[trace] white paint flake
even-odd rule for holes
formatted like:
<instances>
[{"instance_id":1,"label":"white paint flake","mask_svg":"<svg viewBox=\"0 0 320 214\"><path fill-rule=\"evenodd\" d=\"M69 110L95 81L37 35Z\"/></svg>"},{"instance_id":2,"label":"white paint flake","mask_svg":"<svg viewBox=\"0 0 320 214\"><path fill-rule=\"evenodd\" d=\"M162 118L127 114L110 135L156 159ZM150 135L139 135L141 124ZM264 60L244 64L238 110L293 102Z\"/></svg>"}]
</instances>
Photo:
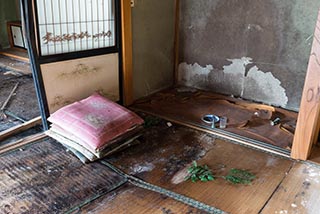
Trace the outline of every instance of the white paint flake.
<instances>
[{"instance_id":1,"label":"white paint flake","mask_svg":"<svg viewBox=\"0 0 320 214\"><path fill-rule=\"evenodd\" d=\"M232 62L232 64L223 66L223 69L224 73L229 74L235 74L239 73L243 75L244 77L245 73L245 69L247 65L251 64L252 58L247 57L243 57L240 59L226 59L231 62Z\"/></svg>"},{"instance_id":2,"label":"white paint flake","mask_svg":"<svg viewBox=\"0 0 320 214\"><path fill-rule=\"evenodd\" d=\"M179 82L183 82L185 85L190 86L192 86L187 83L191 83L193 84L195 80L195 76L202 77L200 78L206 80L206 78L213 69L213 67L212 65L208 65L205 67L200 66L198 63L190 64L188 64L184 62L179 65Z\"/></svg>"},{"instance_id":3,"label":"white paint flake","mask_svg":"<svg viewBox=\"0 0 320 214\"><path fill-rule=\"evenodd\" d=\"M281 82L276 78L275 78L271 72L264 72L260 70L256 65L250 69L246 78L245 79L245 85L243 97L249 99L255 100L261 102L271 105L275 105L283 107L287 106L288 100L285 90L281 85ZM265 96L261 96L262 93ZM255 87L258 86L258 88Z\"/></svg>"},{"instance_id":4,"label":"white paint flake","mask_svg":"<svg viewBox=\"0 0 320 214\"><path fill-rule=\"evenodd\" d=\"M273 76L272 72L266 72L261 70L256 66L252 66L246 76L246 68L248 65L253 63L251 58L247 57L243 57L239 59L226 59L232 64L223 66L223 70L219 70L212 65L207 65L203 67L197 63L191 64L184 62L179 65L178 73L179 75L179 84L181 85L214 91L220 93L234 95L247 99L265 103L270 105L286 107L288 100L285 89L281 85L280 80Z\"/></svg>"}]
</instances>

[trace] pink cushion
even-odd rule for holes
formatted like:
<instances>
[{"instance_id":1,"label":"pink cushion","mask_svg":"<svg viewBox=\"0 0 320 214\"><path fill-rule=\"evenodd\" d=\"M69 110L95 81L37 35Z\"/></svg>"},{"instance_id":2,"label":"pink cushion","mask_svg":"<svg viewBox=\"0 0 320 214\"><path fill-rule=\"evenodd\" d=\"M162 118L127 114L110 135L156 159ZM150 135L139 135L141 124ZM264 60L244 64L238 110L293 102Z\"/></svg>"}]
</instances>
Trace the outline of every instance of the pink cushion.
<instances>
[{"instance_id":1,"label":"pink cushion","mask_svg":"<svg viewBox=\"0 0 320 214\"><path fill-rule=\"evenodd\" d=\"M52 114L48 119L51 123L56 124L67 131L73 134L84 141L93 148L97 149L103 146L115 138L129 131L144 122L139 116L127 109L103 97L97 93L95 93L87 98L64 107Z\"/></svg>"}]
</instances>

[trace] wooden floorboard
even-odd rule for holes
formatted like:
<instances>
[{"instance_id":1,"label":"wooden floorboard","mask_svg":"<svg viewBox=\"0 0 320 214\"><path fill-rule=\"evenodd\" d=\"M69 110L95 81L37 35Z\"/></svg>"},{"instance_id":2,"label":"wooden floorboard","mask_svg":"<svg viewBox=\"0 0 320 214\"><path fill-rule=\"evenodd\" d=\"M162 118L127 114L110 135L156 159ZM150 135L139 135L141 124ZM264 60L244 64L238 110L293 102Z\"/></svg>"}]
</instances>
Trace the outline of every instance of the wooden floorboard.
<instances>
[{"instance_id":1,"label":"wooden floorboard","mask_svg":"<svg viewBox=\"0 0 320 214\"><path fill-rule=\"evenodd\" d=\"M227 212L238 214L245 213L258 213L262 208L281 182L292 165L292 161L224 141L217 139L212 135L185 127L172 125L162 121L157 125L149 128L140 140L140 144L125 150L121 153L112 156L106 159L128 174L132 174L148 182L189 197ZM186 168L191 164L193 160L197 160L201 164L207 164L214 172L218 176L222 176L226 175L227 171L232 168L238 168L248 170L256 175L256 180L250 185L233 185L228 183L222 179L206 183L193 183L184 181Z\"/></svg>"},{"instance_id":2,"label":"wooden floorboard","mask_svg":"<svg viewBox=\"0 0 320 214\"><path fill-rule=\"evenodd\" d=\"M203 214L208 213L189 206L160 194L136 187L132 185L128 184L120 188L115 191L104 196L94 201L88 205L82 208L78 213L106 214Z\"/></svg>"},{"instance_id":3,"label":"wooden floorboard","mask_svg":"<svg viewBox=\"0 0 320 214\"><path fill-rule=\"evenodd\" d=\"M5 56L0 55L0 68L10 71L19 72L17 73L26 74L31 74L31 68L29 63L23 62L16 60L10 58Z\"/></svg>"},{"instance_id":4,"label":"wooden floorboard","mask_svg":"<svg viewBox=\"0 0 320 214\"><path fill-rule=\"evenodd\" d=\"M9 48L9 49L0 50L0 55L2 55L18 60L29 63L29 59L28 55L27 50L18 50L13 48Z\"/></svg>"},{"instance_id":5,"label":"wooden floorboard","mask_svg":"<svg viewBox=\"0 0 320 214\"><path fill-rule=\"evenodd\" d=\"M117 174L109 168L99 163L94 163L86 165L82 164L77 158L65 151L65 148L53 140L48 138L38 142L4 154L0 155L0 213L65 213L82 204L110 191L126 182L125 178Z\"/></svg>"},{"instance_id":6,"label":"wooden floorboard","mask_svg":"<svg viewBox=\"0 0 320 214\"><path fill-rule=\"evenodd\" d=\"M274 195L263 210L261 214L272 214L270 213L279 214L319 214L320 210L320 199L319 195L320 185L320 168L317 166L308 165L306 164L296 163L283 182L279 187Z\"/></svg>"}]
</instances>

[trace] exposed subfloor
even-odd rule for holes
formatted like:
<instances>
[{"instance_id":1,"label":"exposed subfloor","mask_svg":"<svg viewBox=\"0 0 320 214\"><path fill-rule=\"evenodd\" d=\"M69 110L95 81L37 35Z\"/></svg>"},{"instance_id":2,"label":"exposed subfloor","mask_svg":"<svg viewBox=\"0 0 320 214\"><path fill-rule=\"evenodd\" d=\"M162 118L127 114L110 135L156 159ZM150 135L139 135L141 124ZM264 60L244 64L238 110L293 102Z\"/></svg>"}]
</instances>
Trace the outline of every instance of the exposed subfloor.
<instances>
[{"instance_id":1,"label":"exposed subfloor","mask_svg":"<svg viewBox=\"0 0 320 214\"><path fill-rule=\"evenodd\" d=\"M134 109L157 115L167 119L212 131L235 135L239 138L253 139L255 141L259 141L261 145L271 146L280 148L285 152L289 152L291 148L293 139L297 116L297 113L283 109L261 104L257 104L228 96L187 88L178 88L176 89L170 89L162 91L143 99L137 100L133 106ZM227 126L224 130L219 128L219 123L215 123L217 128L211 128L211 125L202 121L202 117L208 114L213 114L220 117L223 116L227 117ZM271 126L271 121L274 121L279 118L279 122Z\"/></svg>"},{"instance_id":2,"label":"exposed subfloor","mask_svg":"<svg viewBox=\"0 0 320 214\"><path fill-rule=\"evenodd\" d=\"M133 213L179 213L183 214L200 213L208 213L208 209L202 210L197 208L209 206L217 213L221 210L235 214L268 213L298 213L315 214L319 212L320 166L307 163L301 163L285 158L256 150L226 141L211 134L175 124L153 117L142 114L147 123L143 136L139 138L137 144L107 158L100 162L84 165L52 140L44 140L0 156L0 195L1 201L0 210L4 213L13 213L22 209L26 211L36 207L45 213L59 213L69 211L76 213L117 213L122 214ZM204 183L198 182L185 181L186 171L194 159L200 164L207 164L209 168L213 170L216 180ZM255 174L256 178L251 185L233 185L221 178L232 168L245 169ZM127 181L118 189L110 188L100 192L100 188L108 187L104 183L121 183L124 177ZM176 200L182 198L189 199L195 199L192 204L197 209ZM141 181L139 186L133 180ZM168 194L169 190L175 194Z\"/></svg>"},{"instance_id":3,"label":"exposed subfloor","mask_svg":"<svg viewBox=\"0 0 320 214\"><path fill-rule=\"evenodd\" d=\"M0 121L0 132L14 126L22 123L22 121L14 117L17 117L23 120L27 121L39 116L40 114L38 103L36 96L33 80L31 73L27 74L18 73L14 71L10 70L4 69L0 67L0 106L4 105L3 104L9 96L14 87L17 83L19 84L14 94L9 101L9 102L5 109L7 111L6 118Z\"/></svg>"}]
</instances>

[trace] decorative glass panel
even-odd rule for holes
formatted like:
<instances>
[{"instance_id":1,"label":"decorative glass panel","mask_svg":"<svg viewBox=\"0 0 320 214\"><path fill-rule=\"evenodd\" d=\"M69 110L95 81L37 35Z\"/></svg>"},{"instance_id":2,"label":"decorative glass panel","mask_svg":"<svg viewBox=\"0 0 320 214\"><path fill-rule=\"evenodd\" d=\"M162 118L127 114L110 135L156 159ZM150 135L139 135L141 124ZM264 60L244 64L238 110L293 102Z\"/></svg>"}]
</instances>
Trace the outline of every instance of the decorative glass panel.
<instances>
[{"instance_id":1,"label":"decorative glass panel","mask_svg":"<svg viewBox=\"0 0 320 214\"><path fill-rule=\"evenodd\" d=\"M115 46L115 0L37 0L38 25L41 56L51 55L95 49Z\"/></svg>"}]
</instances>

